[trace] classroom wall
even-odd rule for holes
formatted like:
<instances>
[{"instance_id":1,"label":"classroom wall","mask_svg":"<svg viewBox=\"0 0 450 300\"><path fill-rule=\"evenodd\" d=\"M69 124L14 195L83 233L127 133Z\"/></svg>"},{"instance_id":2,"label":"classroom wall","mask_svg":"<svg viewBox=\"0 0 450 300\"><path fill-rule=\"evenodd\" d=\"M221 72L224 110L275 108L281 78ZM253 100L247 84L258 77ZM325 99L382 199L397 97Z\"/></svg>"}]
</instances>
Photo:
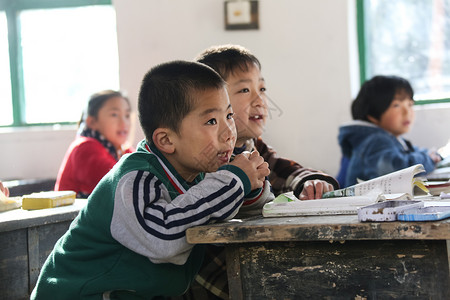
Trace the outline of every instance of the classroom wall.
<instances>
[{"instance_id":1,"label":"classroom wall","mask_svg":"<svg viewBox=\"0 0 450 300\"><path fill-rule=\"evenodd\" d=\"M338 126L350 120L349 106L359 87L358 76L354 0L323 0L317 1L259 0L260 30L225 31L224 26L224 1L214 0L112 0L116 9L119 50L121 88L127 91L135 110L140 81L149 68L159 63L176 59L192 59L202 50L210 45L230 43L240 44L248 48L260 59L270 98L270 117L263 138L278 151L279 155L295 159L303 165L321 169L333 175L338 172L340 152L337 142ZM0 179L25 178L46 178L55 177L67 147L75 135L75 126L65 126L25 129L1 129L0 134ZM418 108L416 125L408 136L416 145L429 147L443 145L449 138L450 107ZM131 142L135 144L144 137L135 118Z\"/></svg>"},{"instance_id":2,"label":"classroom wall","mask_svg":"<svg viewBox=\"0 0 450 300\"><path fill-rule=\"evenodd\" d=\"M119 50L121 63L121 85L136 97L142 75L152 66L161 62L174 59L192 59L202 50L210 45L231 43L240 44L248 48L260 59L270 98L270 117L263 138L278 151L280 155L295 159L303 164L322 169L333 174L337 172L339 157L339 149L336 141L337 125L349 118L349 106L351 95L350 53L356 54L356 45L351 52L349 39L355 34L354 25L349 32L349 22L354 24L354 2L345 0L298 1L284 0L277 1L263 0L259 1L260 19L260 30L224 31L224 1L198 0L185 1L181 0L164 1L152 0L136 0L132 1L116 0L114 4L117 10ZM139 130L135 138L143 137ZM353 55L353 60L357 60L357 56Z\"/></svg>"}]
</instances>

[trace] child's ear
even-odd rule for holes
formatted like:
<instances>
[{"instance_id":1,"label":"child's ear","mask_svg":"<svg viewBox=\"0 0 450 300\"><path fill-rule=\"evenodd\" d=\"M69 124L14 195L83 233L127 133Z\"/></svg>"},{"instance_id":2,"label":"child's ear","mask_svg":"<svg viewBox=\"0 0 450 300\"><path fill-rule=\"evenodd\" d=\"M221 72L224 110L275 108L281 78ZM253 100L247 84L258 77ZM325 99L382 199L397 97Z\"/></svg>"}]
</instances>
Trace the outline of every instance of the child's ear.
<instances>
[{"instance_id":1,"label":"child's ear","mask_svg":"<svg viewBox=\"0 0 450 300\"><path fill-rule=\"evenodd\" d=\"M379 120L369 115L367 117L370 122L374 124L379 125Z\"/></svg>"},{"instance_id":2,"label":"child's ear","mask_svg":"<svg viewBox=\"0 0 450 300\"><path fill-rule=\"evenodd\" d=\"M89 115L89 117L88 115L85 121L86 125L91 129L95 130L96 129L95 126L96 121L95 117Z\"/></svg>"},{"instance_id":3,"label":"child's ear","mask_svg":"<svg viewBox=\"0 0 450 300\"><path fill-rule=\"evenodd\" d=\"M157 149L164 153L170 154L174 152L175 151L175 147L171 137L173 133L170 129L166 128L157 128L153 133L152 139Z\"/></svg>"}]
</instances>

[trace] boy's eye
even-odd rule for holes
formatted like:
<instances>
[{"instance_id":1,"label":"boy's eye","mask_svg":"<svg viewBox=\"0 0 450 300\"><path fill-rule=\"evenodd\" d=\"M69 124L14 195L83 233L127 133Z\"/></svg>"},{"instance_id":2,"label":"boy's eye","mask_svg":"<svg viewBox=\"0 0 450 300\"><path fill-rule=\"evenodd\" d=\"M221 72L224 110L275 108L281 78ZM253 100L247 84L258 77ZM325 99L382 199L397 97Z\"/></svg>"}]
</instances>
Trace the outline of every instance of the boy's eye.
<instances>
[{"instance_id":1,"label":"boy's eye","mask_svg":"<svg viewBox=\"0 0 450 300\"><path fill-rule=\"evenodd\" d=\"M206 124L211 125L216 125L217 123L216 119L214 118L209 120L208 120Z\"/></svg>"},{"instance_id":2,"label":"boy's eye","mask_svg":"<svg viewBox=\"0 0 450 300\"><path fill-rule=\"evenodd\" d=\"M265 92L266 90L266 88L264 87L260 89L261 92Z\"/></svg>"},{"instance_id":3,"label":"boy's eye","mask_svg":"<svg viewBox=\"0 0 450 300\"><path fill-rule=\"evenodd\" d=\"M227 115L227 119L233 119L234 113L230 113Z\"/></svg>"},{"instance_id":4,"label":"boy's eye","mask_svg":"<svg viewBox=\"0 0 450 300\"><path fill-rule=\"evenodd\" d=\"M245 89L242 89L238 92L241 93L248 93L249 91L249 89L247 88L243 88Z\"/></svg>"}]
</instances>

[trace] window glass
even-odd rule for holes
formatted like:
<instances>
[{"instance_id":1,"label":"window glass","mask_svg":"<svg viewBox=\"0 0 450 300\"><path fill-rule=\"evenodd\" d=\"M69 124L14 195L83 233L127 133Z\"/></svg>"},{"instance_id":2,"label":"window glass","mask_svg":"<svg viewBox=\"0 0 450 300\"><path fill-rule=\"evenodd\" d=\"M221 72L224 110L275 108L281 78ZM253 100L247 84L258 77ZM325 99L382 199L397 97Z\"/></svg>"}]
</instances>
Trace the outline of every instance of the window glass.
<instances>
[{"instance_id":1,"label":"window glass","mask_svg":"<svg viewBox=\"0 0 450 300\"><path fill-rule=\"evenodd\" d=\"M22 11L19 16L21 32L21 39L26 123L75 122L79 120L83 108L90 95L104 89L119 89L118 56L116 34L115 14L112 6L87 6L87 7L29 10Z\"/></svg>"},{"instance_id":2,"label":"window glass","mask_svg":"<svg viewBox=\"0 0 450 300\"><path fill-rule=\"evenodd\" d=\"M370 78L375 75L397 75L409 79L414 89L416 99L435 99L450 98L450 38L450 8L450 0L367 0L364 7L366 42L366 79Z\"/></svg>"},{"instance_id":3,"label":"window glass","mask_svg":"<svg viewBox=\"0 0 450 300\"><path fill-rule=\"evenodd\" d=\"M0 126L11 125L13 121L11 88L10 77L9 55L8 46L8 34L6 16L4 12L0 12Z\"/></svg>"}]
</instances>

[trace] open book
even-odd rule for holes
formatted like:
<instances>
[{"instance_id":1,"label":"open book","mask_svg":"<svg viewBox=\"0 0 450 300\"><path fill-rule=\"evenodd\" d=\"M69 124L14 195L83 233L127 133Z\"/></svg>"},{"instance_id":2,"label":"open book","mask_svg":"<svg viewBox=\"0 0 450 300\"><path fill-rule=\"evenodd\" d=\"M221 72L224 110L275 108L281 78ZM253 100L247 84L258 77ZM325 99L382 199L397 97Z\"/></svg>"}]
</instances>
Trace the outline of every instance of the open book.
<instances>
[{"instance_id":1,"label":"open book","mask_svg":"<svg viewBox=\"0 0 450 300\"><path fill-rule=\"evenodd\" d=\"M328 215L357 214L359 208L377 203L378 202L390 200L412 200L414 193L414 187L418 186L424 195L427 191L421 178L415 176L425 171L421 164L420 164L369 180L344 189L338 190L324 194L322 199L300 201L291 192L279 195L275 200L264 205L263 210L263 216L268 217L293 216Z\"/></svg>"},{"instance_id":2,"label":"open book","mask_svg":"<svg viewBox=\"0 0 450 300\"><path fill-rule=\"evenodd\" d=\"M345 197L321 199L309 200L300 200L293 195L293 191L287 193L281 194L275 198L275 200L265 204L263 208L263 217L299 216L330 215L342 215L357 214L359 208L383 201L394 200L411 200L412 196L407 193L388 194L370 193L370 192L364 195L358 196Z\"/></svg>"},{"instance_id":3,"label":"open book","mask_svg":"<svg viewBox=\"0 0 450 300\"><path fill-rule=\"evenodd\" d=\"M428 191L424 183L425 178L417 177L417 175L426 172L422 164L418 164L413 166L378 177L370 180L364 181L349 187L329 192L323 194L323 198L343 197L350 196L360 196L368 193L369 192L377 191L382 194L407 193L411 195L427 194Z\"/></svg>"}]
</instances>

